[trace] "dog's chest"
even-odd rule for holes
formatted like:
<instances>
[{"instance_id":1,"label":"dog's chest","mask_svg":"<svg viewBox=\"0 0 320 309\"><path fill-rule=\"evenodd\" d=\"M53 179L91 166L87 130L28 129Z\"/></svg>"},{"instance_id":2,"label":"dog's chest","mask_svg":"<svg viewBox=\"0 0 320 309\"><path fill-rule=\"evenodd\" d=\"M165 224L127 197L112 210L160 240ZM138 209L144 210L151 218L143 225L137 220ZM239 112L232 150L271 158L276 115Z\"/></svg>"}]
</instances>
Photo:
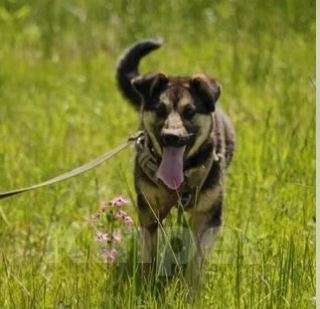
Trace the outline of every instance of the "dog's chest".
<instances>
[{"instance_id":1,"label":"dog's chest","mask_svg":"<svg viewBox=\"0 0 320 309\"><path fill-rule=\"evenodd\" d=\"M167 208L171 207L176 204L178 200L178 196L177 192L172 191L168 191L164 186L160 185L161 186L156 186L148 179L143 177L139 181L139 186L141 193L142 193L149 204L156 207L157 208Z\"/></svg>"}]
</instances>

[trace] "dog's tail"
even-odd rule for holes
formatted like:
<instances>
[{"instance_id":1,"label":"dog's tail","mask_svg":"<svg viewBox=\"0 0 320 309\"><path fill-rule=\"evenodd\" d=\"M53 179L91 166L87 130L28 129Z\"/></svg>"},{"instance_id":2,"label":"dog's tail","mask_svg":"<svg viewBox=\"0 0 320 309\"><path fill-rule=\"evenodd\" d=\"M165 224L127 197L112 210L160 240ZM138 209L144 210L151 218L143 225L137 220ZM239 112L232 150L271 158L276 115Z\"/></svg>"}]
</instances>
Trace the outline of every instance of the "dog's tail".
<instances>
[{"instance_id":1,"label":"dog's tail","mask_svg":"<svg viewBox=\"0 0 320 309\"><path fill-rule=\"evenodd\" d=\"M141 98L139 94L135 90L131 83L132 79L139 76L139 72L138 67L141 59L148 54L154 50L158 49L162 45L163 41L162 39L151 39L137 43L125 51L124 54L120 60L117 69L117 73L116 77L117 79L118 85L121 91L126 98L137 107L139 107L141 102Z\"/></svg>"}]
</instances>

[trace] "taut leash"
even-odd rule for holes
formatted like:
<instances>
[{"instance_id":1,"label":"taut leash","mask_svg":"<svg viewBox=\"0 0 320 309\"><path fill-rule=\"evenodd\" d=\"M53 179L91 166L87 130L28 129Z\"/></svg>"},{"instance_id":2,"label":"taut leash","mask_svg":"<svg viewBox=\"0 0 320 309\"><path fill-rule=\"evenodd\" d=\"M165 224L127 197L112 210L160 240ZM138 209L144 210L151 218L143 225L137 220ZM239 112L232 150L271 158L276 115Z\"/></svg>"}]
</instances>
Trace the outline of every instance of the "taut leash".
<instances>
[{"instance_id":1,"label":"taut leash","mask_svg":"<svg viewBox=\"0 0 320 309\"><path fill-rule=\"evenodd\" d=\"M110 151L83 165L72 170L40 183L27 187L22 188L0 193L0 200L5 198L19 194L55 184L74 177L84 173L96 167L109 160L125 149L129 146L134 143L141 137L143 133L142 131L139 131L134 134L130 136L126 142L121 144L117 147Z\"/></svg>"}]
</instances>

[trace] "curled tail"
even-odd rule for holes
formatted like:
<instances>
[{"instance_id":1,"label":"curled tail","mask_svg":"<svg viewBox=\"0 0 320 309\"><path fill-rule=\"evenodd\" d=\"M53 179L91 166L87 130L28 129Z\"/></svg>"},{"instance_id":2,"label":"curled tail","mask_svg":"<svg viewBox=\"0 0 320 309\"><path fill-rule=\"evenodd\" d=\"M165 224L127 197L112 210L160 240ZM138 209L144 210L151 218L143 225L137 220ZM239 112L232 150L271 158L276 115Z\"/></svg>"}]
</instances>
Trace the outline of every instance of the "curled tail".
<instances>
[{"instance_id":1,"label":"curled tail","mask_svg":"<svg viewBox=\"0 0 320 309\"><path fill-rule=\"evenodd\" d=\"M117 72L116 76L119 88L125 97L132 103L137 107L139 107L141 102L141 98L139 94L135 90L131 83L131 80L139 76L139 71L138 67L141 59L152 51L158 49L162 44L162 39L151 39L137 43L125 51L117 66Z\"/></svg>"}]
</instances>

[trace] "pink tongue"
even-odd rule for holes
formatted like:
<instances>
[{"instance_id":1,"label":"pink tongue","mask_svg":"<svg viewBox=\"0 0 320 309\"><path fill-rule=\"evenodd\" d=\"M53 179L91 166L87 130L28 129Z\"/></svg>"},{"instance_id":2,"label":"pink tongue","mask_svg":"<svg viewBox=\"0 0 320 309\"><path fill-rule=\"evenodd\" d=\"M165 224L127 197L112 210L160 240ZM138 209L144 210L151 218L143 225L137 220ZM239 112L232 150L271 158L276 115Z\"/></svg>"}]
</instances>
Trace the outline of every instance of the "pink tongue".
<instances>
[{"instance_id":1,"label":"pink tongue","mask_svg":"<svg viewBox=\"0 0 320 309\"><path fill-rule=\"evenodd\" d=\"M183 155L186 147L184 146L182 147L164 147L163 153L162 160L158 170L156 176L164 182L167 187L173 190L178 189L182 183L184 179L183 170Z\"/></svg>"}]
</instances>

